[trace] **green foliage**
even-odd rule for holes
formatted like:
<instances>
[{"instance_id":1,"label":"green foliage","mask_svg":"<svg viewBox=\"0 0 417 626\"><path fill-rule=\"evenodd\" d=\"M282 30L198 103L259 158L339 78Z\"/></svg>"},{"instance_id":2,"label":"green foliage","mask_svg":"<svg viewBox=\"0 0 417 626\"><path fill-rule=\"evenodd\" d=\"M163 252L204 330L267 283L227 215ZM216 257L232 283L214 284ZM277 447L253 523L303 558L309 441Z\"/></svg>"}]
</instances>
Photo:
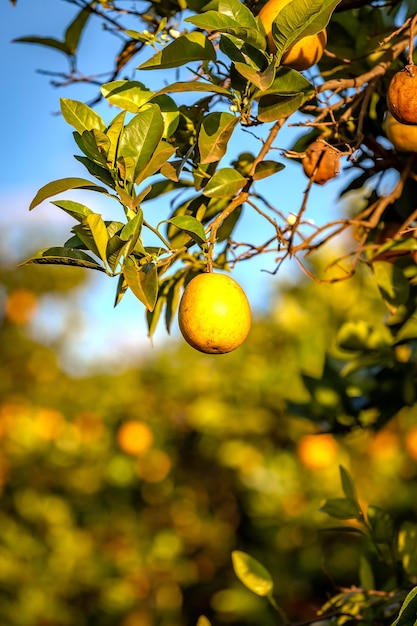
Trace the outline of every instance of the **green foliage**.
<instances>
[{"instance_id":1,"label":"green foliage","mask_svg":"<svg viewBox=\"0 0 417 626\"><path fill-rule=\"evenodd\" d=\"M28 263L62 263L100 269L118 280L116 303L129 288L146 308L150 334L156 329L157 311L164 307L164 277L183 283L188 273L211 269L228 270L242 260L272 251L277 257L276 273L284 260L295 256L307 272L311 271L302 259L351 228L349 265L335 259L330 280L339 280L353 273L360 262L371 266L375 281L391 312L407 309L406 323L415 310L415 244L412 205L415 189L413 157L385 147L383 124L386 86L392 74L400 68L408 40L406 27L413 8L406 1L394 3L395 9L361 7L353 9L338 0L315 1L295 0L281 8L273 23L272 33L277 49L273 55L269 52L265 30L255 10L237 0L223 0L207 3L189 3L181 32L170 18L185 8L182 3L163 10L159 3L152 4L151 14L142 14L143 32L124 26L126 41L117 58L112 79L101 86L100 96L120 110L110 122L104 121L88 104L61 97L61 115L75 129L74 139L82 154L75 157L98 183L82 178L61 179L40 188L29 208L65 191L85 189L111 197L124 212L124 221L105 222L98 216L84 216L68 243L31 256ZM319 135L343 155L357 154L347 162L352 175L341 194L363 187L371 190L349 217L319 226L314 234L307 234L304 216L312 182L293 221L256 189L257 182L285 172L284 163L268 158L280 129L294 117L305 132L282 156L302 160L308 142ZM83 8L68 27L63 40L20 37L19 42L50 45L64 52L74 65L79 42L91 14L105 21L114 3L102 3L98 10L93 3ZM296 43L327 28L330 54L325 54L315 69L303 73L281 65L281 56ZM248 204L267 222L272 234L265 243L243 242L247 249L236 255L235 234L239 225L248 218L241 218L242 207ZM260 139L260 148L244 171L229 154L235 141L248 129ZM146 203L168 193L174 208L164 221L155 223ZM121 69L149 46L154 52L136 66L136 76L131 81L120 77ZM387 37L379 54L377 37L379 32L397 32L399 15L407 14L396 38ZM171 220L186 215L194 218L191 229ZM381 175L393 189L387 197L379 192ZM170 69L179 70L173 81L157 78ZM151 72L158 87L150 89L146 82ZM98 257L93 262L68 248ZM201 196L222 202L206 205ZM149 297L143 294L143 282L149 284ZM86 207L75 214L76 220L90 209ZM53 203L62 209L71 199ZM169 235L167 239L160 226L168 224ZM127 240L120 233L125 227L131 234ZM392 221L399 225L386 236ZM314 80L314 72L321 73L321 81ZM346 345L353 345L356 340L347 338ZM392 173L401 179L392 184ZM181 199L185 189L189 192L186 200ZM349 91L357 84L356 96Z\"/></svg>"}]
</instances>

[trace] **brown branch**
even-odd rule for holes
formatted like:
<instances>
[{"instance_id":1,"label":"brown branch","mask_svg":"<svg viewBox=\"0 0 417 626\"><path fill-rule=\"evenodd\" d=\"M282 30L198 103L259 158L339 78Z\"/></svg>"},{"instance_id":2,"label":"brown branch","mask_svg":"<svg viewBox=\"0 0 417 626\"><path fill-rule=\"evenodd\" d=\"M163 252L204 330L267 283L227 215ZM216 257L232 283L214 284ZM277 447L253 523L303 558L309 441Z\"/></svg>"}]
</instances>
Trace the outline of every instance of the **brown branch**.
<instances>
[{"instance_id":1,"label":"brown branch","mask_svg":"<svg viewBox=\"0 0 417 626\"><path fill-rule=\"evenodd\" d=\"M209 225L206 230L209 234L208 241L207 268L210 273L212 270L213 262L212 257L218 229L227 217L232 214L235 210L247 201L249 197L249 191L252 184L257 164L262 161L269 151L279 131L285 122L287 118L283 118L275 122L257 157L253 161L251 168L248 174L247 181L244 187L231 201L226 207Z\"/></svg>"}]
</instances>

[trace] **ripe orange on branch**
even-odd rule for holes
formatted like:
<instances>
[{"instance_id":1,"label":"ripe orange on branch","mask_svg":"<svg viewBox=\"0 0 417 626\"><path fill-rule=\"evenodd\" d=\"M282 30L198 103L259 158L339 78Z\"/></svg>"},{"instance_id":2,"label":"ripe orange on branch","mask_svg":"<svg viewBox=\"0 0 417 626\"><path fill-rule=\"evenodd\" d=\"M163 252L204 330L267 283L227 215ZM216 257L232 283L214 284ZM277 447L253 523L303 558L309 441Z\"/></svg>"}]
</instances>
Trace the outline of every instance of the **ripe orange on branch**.
<instances>
[{"instance_id":1,"label":"ripe orange on branch","mask_svg":"<svg viewBox=\"0 0 417 626\"><path fill-rule=\"evenodd\" d=\"M409 65L402 70L396 73L391 80L387 92L387 105L390 112L398 122L404 124L417 125L417 66Z\"/></svg>"},{"instance_id":2,"label":"ripe orange on branch","mask_svg":"<svg viewBox=\"0 0 417 626\"><path fill-rule=\"evenodd\" d=\"M327 34L325 28L318 33L313 35L308 35L297 42L284 53L281 60L281 64L299 71L305 70L316 64L321 58L327 42ZM270 52L275 53L277 48L272 36L272 25L278 14L292 0L268 0L259 13L259 17L263 25L268 38L269 48Z\"/></svg>"},{"instance_id":3,"label":"ripe orange on branch","mask_svg":"<svg viewBox=\"0 0 417 626\"><path fill-rule=\"evenodd\" d=\"M339 150L335 148L322 139L317 139L310 144L306 151L302 161L303 170L307 177L312 178L314 175L314 182L321 185L336 177L340 170L340 158L341 154Z\"/></svg>"},{"instance_id":4,"label":"ripe orange on branch","mask_svg":"<svg viewBox=\"0 0 417 626\"><path fill-rule=\"evenodd\" d=\"M401 124L388 110L384 124L386 135L398 152L417 152L417 125Z\"/></svg>"},{"instance_id":5,"label":"ripe orange on branch","mask_svg":"<svg viewBox=\"0 0 417 626\"><path fill-rule=\"evenodd\" d=\"M192 347L204 353L211 354L222 354L230 352L240 346L246 338L249 332L251 324L251 315L250 306L245 293L239 284L232 278L224 274L210 273L202 273L193 278L185 289L180 302L178 316L179 327L184 338Z\"/></svg>"}]
</instances>

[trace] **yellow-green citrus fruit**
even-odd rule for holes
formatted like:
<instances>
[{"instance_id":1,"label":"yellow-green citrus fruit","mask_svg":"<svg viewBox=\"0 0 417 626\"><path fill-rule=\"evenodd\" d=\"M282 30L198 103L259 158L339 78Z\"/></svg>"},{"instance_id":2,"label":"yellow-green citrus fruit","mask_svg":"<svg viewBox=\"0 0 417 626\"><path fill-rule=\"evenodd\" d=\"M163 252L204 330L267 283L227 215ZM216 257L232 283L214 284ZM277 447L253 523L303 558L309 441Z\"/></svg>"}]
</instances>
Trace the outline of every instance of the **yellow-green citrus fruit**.
<instances>
[{"instance_id":1,"label":"yellow-green citrus fruit","mask_svg":"<svg viewBox=\"0 0 417 626\"><path fill-rule=\"evenodd\" d=\"M245 293L241 287L234 279L227 275L214 273L202 273L193 278L185 289L180 302L178 316L179 327L184 338L193 348L208 354L222 354L230 352L240 346L246 338L249 332L251 324L251 315L250 306Z\"/></svg>"},{"instance_id":2,"label":"yellow-green citrus fruit","mask_svg":"<svg viewBox=\"0 0 417 626\"><path fill-rule=\"evenodd\" d=\"M305 70L316 64L321 58L327 42L327 34L325 29L316 34L304 37L284 53L281 60L282 65L290 67L299 71ZM292 0L268 0L259 13L259 17L263 25L268 38L269 48L270 52L275 53L276 47L272 35L272 24L276 17L283 7L287 5Z\"/></svg>"},{"instance_id":3,"label":"yellow-green citrus fruit","mask_svg":"<svg viewBox=\"0 0 417 626\"><path fill-rule=\"evenodd\" d=\"M330 145L322 139L317 139L308 147L302 160L303 170L307 177L312 178L314 175L314 182L321 185L325 184L329 180L335 177L339 173L340 167L340 151Z\"/></svg>"},{"instance_id":4,"label":"yellow-green citrus fruit","mask_svg":"<svg viewBox=\"0 0 417 626\"><path fill-rule=\"evenodd\" d=\"M417 125L401 124L403 123L398 122L392 114L388 112L384 123L386 135L397 151L404 152L417 152Z\"/></svg>"},{"instance_id":5,"label":"yellow-green citrus fruit","mask_svg":"<svg viewBox=\"0 0 417 626\"><path fill-rule=\"evenodd\" d=\"M390 82L387 93L387 105L390 112L398 122L404 124L417 125L417 66L410 65L405 68L394 75Z\"/></svg>"}]
</instances>

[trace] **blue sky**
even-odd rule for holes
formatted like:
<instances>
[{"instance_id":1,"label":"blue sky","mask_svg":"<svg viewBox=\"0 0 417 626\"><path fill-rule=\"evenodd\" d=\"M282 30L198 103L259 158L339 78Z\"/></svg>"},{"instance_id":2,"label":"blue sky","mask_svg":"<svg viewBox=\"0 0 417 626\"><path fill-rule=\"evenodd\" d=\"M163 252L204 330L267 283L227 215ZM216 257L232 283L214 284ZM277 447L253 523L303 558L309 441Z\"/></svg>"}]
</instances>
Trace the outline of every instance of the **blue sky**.
<instances>
[{"instance_id":1,"label":"blue sky","mask_svg":"<svg viewBox=\"0 0 417 626\"><path fill-rule=\"evenodd\" d=\"M33 0L18 0L15 7L3 0L0 24L0 53L3 90L0 107L2 124L3 166L0 171L0 220L3 253L11 260L20 262L23 242L33 241L34 249L64 243L74 222L47 201L29 213L28 207L37 190L47 182L68 176L89 176L73 156L78 151L72 136L72 130L59 115L59 97L65 97L87 101L96 94L95 88L84 85L55 88L49 84L51 79L37 70L60 72L68 70L67 58L61 53L31 44L11 43L14 38L30 35L61 37L67 25L79 9L64 0L43 0L34 7ZM80 332L78 345L83 348L71 355L77 360L88 353L94 359L101 359L110 355L121 363L126 356L148 350L143 306L129 293L117 308L113 307L115 280L95 273L90 278L88 289L74 295L84 314L85 322ZM299 209L306 181L299 166L287 161L286 173L276 175L263 184L262 189L285 214ZM261 270L274 268L273 258L242 263L233 274L243 285L255 310L262 307L270 292L276 289L281 273L273 277ZM111 38L102 36L101 28L91 21L80 47L80 66L84 73L106 71L111 65L112 57ZM332 181L323 188L314 188L309 207L309 217L322 219L334 214L338 184ZM33 331L48 340L67 322L66 311L46 303ZM240 134L232 148L231 160L238 151L259 149L259 141L247 134ZM80 200L99 213L103 211L106 219L121 219L108 207L103 207L91 192ZM281 132L277 148L289 147L300 131L290 127ZM161 74L144 72L140 78L132 66L127 77L145 81L154 80L163 82L167 78ZM97 108L107 123L118 112L103 103ZM241 235L259 231L262 223L248 219ZM155 337L155 344L159 345L168 338L163 328ZM76 192L61 197L80 199ZM278 151L273 158L281 158Z\"/></svg>"}]
</instances>

